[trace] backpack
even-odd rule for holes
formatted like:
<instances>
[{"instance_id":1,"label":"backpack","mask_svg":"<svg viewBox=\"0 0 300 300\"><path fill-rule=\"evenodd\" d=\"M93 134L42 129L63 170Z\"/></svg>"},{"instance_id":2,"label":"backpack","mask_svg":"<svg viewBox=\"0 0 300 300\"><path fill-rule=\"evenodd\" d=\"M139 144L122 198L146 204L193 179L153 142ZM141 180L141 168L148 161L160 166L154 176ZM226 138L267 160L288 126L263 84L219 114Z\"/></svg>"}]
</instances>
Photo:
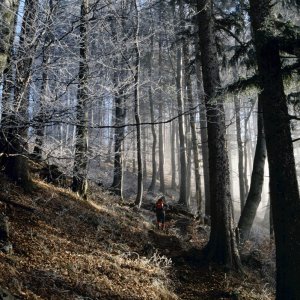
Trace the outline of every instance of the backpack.
<instances>
[{"instance_id":1,"label":"backpack","mask_svg":"<svg viewBox=\"0 0 300 300\"><path fill-rule=\"evenodd\" d=\"M163 210L164 206L164 205L163 201L157 201L156 204L156 210Z\"/></svg>"}]
</instances>

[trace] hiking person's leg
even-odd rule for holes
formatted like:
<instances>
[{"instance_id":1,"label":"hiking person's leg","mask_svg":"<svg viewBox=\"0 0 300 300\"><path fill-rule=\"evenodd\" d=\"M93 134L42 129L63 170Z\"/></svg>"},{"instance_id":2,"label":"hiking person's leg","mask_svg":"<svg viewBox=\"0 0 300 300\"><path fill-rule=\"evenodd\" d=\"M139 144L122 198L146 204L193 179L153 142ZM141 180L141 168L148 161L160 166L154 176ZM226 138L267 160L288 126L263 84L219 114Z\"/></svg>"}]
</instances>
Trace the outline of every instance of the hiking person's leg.
<instances>
[{"instance_id":1,"label":"hiking person's leg","mask_svg":"<svg viewBox=\"0 0 300 300\"><path fill-rule=\"evenodd\" d=\"M165 228L165 213L163 213L162 216L162 230L166 229Z\"/></svg>"},{"instance_id":2,"label":"hiking person's leg","mask_svg":"<svg viewBox=\"0 0 300 300\"><path fill-rule=\"evenodd\" d=\"M160 217L158 213L156 213L156 225L157 229L159 229Z\"/></svg>"}]
</instances>

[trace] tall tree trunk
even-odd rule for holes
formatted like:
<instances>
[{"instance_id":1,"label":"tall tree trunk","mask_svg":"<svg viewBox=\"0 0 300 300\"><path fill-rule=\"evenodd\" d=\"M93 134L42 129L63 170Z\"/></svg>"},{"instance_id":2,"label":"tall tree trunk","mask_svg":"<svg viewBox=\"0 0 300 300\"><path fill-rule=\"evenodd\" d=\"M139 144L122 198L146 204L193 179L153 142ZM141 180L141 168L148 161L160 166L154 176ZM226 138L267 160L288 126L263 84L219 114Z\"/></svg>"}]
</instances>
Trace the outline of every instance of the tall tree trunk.
<instances>
[{"instance_id":1,"label":"tall tree trunk","mask_svg":"<svg viewBox=\"0 0 300 300\"><path fill-rule=\"evenodd\" d=\"M269 31L272 26L272 3L268 0L250 0L250 16L254 34L259 76L262 94L264 126L268 161L269 165L270 179L270 190L271 204L274 226L276 250L276 276L277 282L276 299L281 300L285 299L294 300L300 299L300 287L299 283L300 273L300 206L299 193L290 127L290 121L281 72L281 66L279 48L277 41L272 38L274 36Z\"/></svg>"},{"instance_id":2,"label":"tall tree trunk","mask_svg":"<svg viewBox=\"0 0 300 300\"><path fill-rule=\"evenodd\" d=\"M9 42L10 48L6 57L7 59L6 66L3 72L2 98L1 107L1 125L2 129L1 136L1 142L6 143L6 134L5 130L7 125L8 119L11 113L12 105L14 94L14 70L15 72L14 62L16 58L15 51L15 47L14 42L18 16L19 15L15 14L14 19L14 23L12 24L13 32L11 33ZM2 74L1 72L0 77L1 79ZM3 150L0 151L3 153ZM0 29L1 31L1 26Z\"/></svg>"},{"instance_id":3,"label":"tall tree trunk","mask_svg":"<svg viewBox=\"0 0 300 300\"><path fill-rule=\"evenodd\" d=\"M153 38L151 38L151 51L149 55L149 59L148 74L150 82L149 87L148 93L149 97L150 109L151 129L152 137L152 173L151 182L149 188L148 187L149 192L153 192L155 190L156 182L157 171L156 156L157 135L155 130L154 119L154 107L152 91L152 56L153 42Z\"/></svg>"},{"instance_id":4,"label":"tall tree trunk","mask_svg":"<svg viewBox=\"0 0 300 300\"><path fill-rule=\"evenodd\" d=\"M211 230L210 239L206 247L207 254L209 259L225 266L230 269L241 270L241 264L236 242L235 233L233 228L229 171L228 158L225 140L226 131L223 100L217 93L220 83L219 71L215 38L214 20L212 16L212 1L208 0L200 0L197 2L198 14L200 45L204 88L206 99L208 138L210 181L211 217Z\"/></svg>"},{"instance_id":5,"label":"tall tree trunk","mask_svg":"<svg viewBox=\"0 0 300 300\"><path fill-rule=\"evenodd\" d=\"M8 144L5 162L5 172L11 179L17 182L27 190L31 190L32 184L28 167L28 147L27 143L28 139L28 125L29 93L29 87L31 76L32 59L34 55L37 43L31 44L36 30L35 24L36 18L36 3L32 0L26 0L25 3L19 46L17 57L16 76L14 95L13 111L9 118L9 122L12 126L7 136L7 144Z\"/></svg>"},{"instance_id":6,"label":"tall tree trunk","mask_svg":"<svg viewBox=\"0 0 300 300\"><path fill-rule=\"evenodd\" d=\"M186 146L186 200L187 206L190 210L192 204L191 201L191 184L192 174L191 170L192 166L192 149L191 132L189 116L186 116L185 121L185 132L186 142L185 140Z\"/></svg>"},{"instance_id":7,"label":"tall tree trunk","mask_svg":"<svg viewBox=\"0 0 300 300\"><path fill-rule=\"evenodd\" d=\"M49 9L47 13L48 15L46 32L45 33L45 38L43 47L42 52L42 82L40 90L39 114L38 119L36 126L36 133L35 146L33 150L33 155L38 159L42 159L42 147L44 138L45 128L45 111L46 105L45 101L47 97L48 93L48 77L49 69L48 71L50 60L50 55L49 51L51 40L51 33L50 31L53 26L53 13L55 8L52 0L49 0ZM68 132L66 132L66 139L67 141Z\"/></svg>"},{"instance_id":8,"label":"tall tree trunk","mask_svg":"<svg viewBox=\"0 0 300 300\"><path fill-rule=\"evenodd\" d=\"M45 123L45 111L46 105L45 101L47 96L48 90L48 66L50 62L49 48L49 44L51 40L50 37L50 33L47 28L46 30L44 44L42 51L42 81L40 91L39 113L39 117L36 126L36 133L35 146L33 150L33 155L38 159L42 159L42 148L44 136L45 128L44 129ZM53 11L53 2L54 1L50 0L49 5L49 10L48 14L50 19L54 16L52 15ZM50 20L48 20L48 28L52 25Z\"/></svg>"},{"instance_id":9,"label":"tall tree trunk","mask_svg":"<svg viewBox=\"0 0 300 300\"><path fill-rule=\"evenodd\" d=\"M241 127L241 123L240 112L241 114L240 105L240 100L235 94L234 98L234 102L236 118L236 127L237 135L238 155L238 173L239 181L240 201L240 209L241 213L242 213L245 203L245 195L246 197L245 190L244 174L243 161L243 147L242 142Z\"/></svg>"},{"instance_id":10,"label":"tall tree trunk","mask_svg":"<svg viewBox=\"0 0 300 300\"><path fill-rule=\"evenodd\" d=\"M88 36L87 32L88 12L88 0L82 0L81 5L81 15L79 28L80 34L79 55L80 53L79 71L78 75L79 79L77 95L76 118L77 119L76 132L75 157L74 162L73 175L72 190L78 193L82 198L87 199L87 191L88 187L87 176L87 170L88 160L87 156L88 140L88 73Z\"/></svg>"},{"instance_id":11,"label":"tall tree trunk","mask_svg":"<svg viewBox=\"0 0 300 300\"><path fill-rule=\"evenodd\" d=\"M164 168L164 148L163 129L163 124L159 124L159 171L160 185L160 189L159 189L161 193L165 193L165 187ZM158 106L159 110L159 120L162 121L163 119L163 107L162 100L160 100L160 102ZM158 98L162 99L161 97Z\"/></svg>"},{"instance_id":12,"label":"tall tree trunk","mask_svg":"<svg viewBox=\"0 0 300 300\"><path fill-rule=\"evenodd\" d=\"M19 4L19 0L7 0L1 1L0 10L0 21L1 19L0 26L0 80L5 69L7 65L7 61L9 56L12 42L12 38L10 38L14 35L15 23L15 18L18 8Z\"/></svg>"},{"instance_id":13,"label":"tall tree trunk","mask_svg":"<svg viewBox=\"0 0 300 300\"><path fill-rule=\"evenodd\" d=\"M139 208L142 204L143 188L143 167L142 150L141 131L140 122L141 124L140 117L140 110L139 87L140 58L139 41L139 13L138 9L137 0L133 0L135 9L135 44L134 48L135 56L134 84L135 85L134 92L134 108L136 127L136 134L137 154L138 174L138 178L137 185L138 189L135 201L135 203Z\"/></svg>"},{"instance_id":14,"label":"tall tree trunk","mask_svg":"<svg viewBox=\"0 0 300 300\"><path fill-rule=\"evenodd\" d=\"M181 51L180 47L177 51L177 74L176 81L177 97L178 113L180 116L178 117L179 137L179 153L180 169L179 200L178 202L187 208L186 189L186 155L185 142L184 125L183 114L182 116L183 110L183 103L182 80L182 64Z\"/></svg>"},{"instance_id":15,"label":"tall tree trunk","mask_svg":"<svg viewBox=\"0 0 300 300\"><path fill-rule=\"evenodd\" d=\"M180 171L180 183L179 198L178 202L187 209L187 184L186 180L187 178L186 155L185 143L184 124L184 118L183 114L184 106L183 81L182 70L183 72L182 59L182 44L183 43L179 42L177 51L176 60L177 63L176 76L177 104L178 108L178 112L179 118L178 116L179 138L179 149ZM184 19L183 8L183 4L182 0L179 0L179 18L180 18L179 22L182 23Z\"/></svg>"},{"instance_id":16,"label":"tall tree trunk","mask_svg":"<svg viewBox=\"0 0 300 300\"><path fill-rule=\"evenodd\" d=\"M133 138L132 136L133 141L132 150L132 172L133 174L137 173L136 165L137 149L137 145L135 141L137 136L135 132L133 132Z\"/></svg>"},{"instance_id":17,"label":"tall tree trunk","mask_svg":"<svg viewBox=\"0 0 300 300\"><path fill-rule=\"evenodd\" d=\"M157 171L156 154L157 140L157 136L154 123L155 119L154 118L154 104L152 90L152 68L153 48L153 35L151 38L151 49L149 54L148 69L148 74L150 83L149 84L148 94L150 106L151 131L152 135L152 174L150 186L149 185L148 191L153 192L154 192L156 185Z\"/></svg>"},{"instance_id":18,"label":"tall tree trunk","mask_svg":"<svg viewBox=\"0 0 300 300\"><path fill-rule=\"evenodd\" d=\"M190 72L189 67L189 50L187 41L185 38L183 45L183 62L185 73L185 78L187 94L187 98L188 106L189 110L194 110L189 113L189 119L191 134L191 144L193 152L194 167L195 185L195 198L197 205L197 212L200 216L201 212L202 203L201 190L201 183L200 172L199 159L198 140L196 130L196 122L195 117L196 113L194 107L195 106L193 97L192 92L192 88ZM188 170L190 169L188 166Z\"/></svg>"},{"instance_id":19,"label":"tall tree trunk","mask_svg":"<svg viewBox=\"0 0 300 300\"><path fill-rule=\"evenodd\" d=\"M121 75L118 70L115 70L113 77L114 90L115 118L114 146L114 160L113 181L110 189L118 196L123 200L123 147L122 147L125 136L125 126L124 128L126 117L126 94L125 96L127 86L118 80L124 80L125 75L126 77L125 71L121 71ZM116 18L114 16L111 20L111 29L114 40L117 42ZM125 63L121 59L119 60L115 59L114 65ZM124 31L124 24L122 24Z\"/></svg>"},{"instance_id":20,"label":"tall tree trunk","mask_svg":"<svg viewBox=\"0 0 300 300\"><path fill-rule=\"evenodd\" d=\"M251 182L249 193L247 197L246 203L241 215L238 225L240 236L242 241L248 239L250 232L256 213L258 207L261 200L261 195L263 186L264 178L264 170L266 154L266 147L263 126L262 105L260 97L262 96L258 95L259 98L258 103L257 126L257 141L252 173Z\"/></svg>"},{"instance_id":21,"label":"tall tree trunk","mask_svg":"<svg viewBox=\"0 0 300 300\"><path fill-rule=\"evenodd\" d=\"M247 119L245 116L244 121L244 147L243 149L244 153L243 157L244 155L243 179L245 185L244 186L244 190L246 195L248 195L249 188L248 177L248 144L249 140L248 133ZM246 117L246 108L244 108L244 113Z\"/></svg>"},{"instance_id":22,"label":"tall tree trunk","mask_svg":"<svg viewBox=\"0 0 300 300\"><path fill-rule=\"evenodd\" d=\"M210 194L209 189L210 191L209 174L209 153L208 148L207 125L207 120L206 115L205 100L203 86L203 82L201 66L201 60L200 49L199 38L197 35L195 42L196 46L195 47L196 54L195 58L196 74L197 88L199 97L200 111L200 126L201 148L202 157L203 165L204 185L205 205L204 203L205 209L205 215L210 217Z\"/></svg>"},{"instance_id":23,"label":"tall tree trunk","mask_svg":"<svg viewBox=\"0 0 300 300\"><path fill-rule=\"evenodd\" d=\"M143 139L143 170L143 178L146 183L147 177L147 145L148 135L148 131L146 127L144 127L143 130L143 135L142 133Z\"/></svg>"},{"instance_id":24,"label":"tall tree trunk","mask_svg":"<svg viewBox=\"0 0 300 300\"><path fill-rule=\"evenodd\" d=\"M114 141L114 169L113 182L111 186L111 190L118 196L123 197L123 152L122 145L125 135L125 131L124 127L121 127L125 124L126 114L125 101L125 97L121 90L119 94L118 91L115 95L115 122L116 126L120 126L115 128Z\"/></svg>"},{"instance_id":25,"label":"tall tree trunk","mask_svg":"<svg viewBox=\"0 0 300 300\"><path fill-rule=\"evenodd\" d=\"M176 124L177 123L173 122L171 124L171 136L170 134L171 139L170 143L171 147L170 146L171 150L171 189L175 190L176 188L176 149L176 142L175 144L176 138ZM173 103L172 101L172 107L173 108ZM171 110L173 113L174 109Z\"/></svg>"},{"instance_id":26,"label":"tall tree trunk","mask_svg":"<svg viewBox=\"0 0 300 300\"><path fill-rule=\"evenodd\" d=\"M164 150L163 129L163 124L161 123L159 125L159 169L160 187L160 191L161 193L165 193L165 188L164 167ZM158 75L160 82L162 78L162 71L161 73L162 63L162 40L161 35L160 33L159 40L159 51L158 56L159 54L158 61ZM162 87L160 87L158 98L159 102L158 109L159 107L159 119L160 123L163 119L163 109L162 90L161 92ZM160 20L161 18L161 10L160 12Z\"/></svg>"}]
</instances>

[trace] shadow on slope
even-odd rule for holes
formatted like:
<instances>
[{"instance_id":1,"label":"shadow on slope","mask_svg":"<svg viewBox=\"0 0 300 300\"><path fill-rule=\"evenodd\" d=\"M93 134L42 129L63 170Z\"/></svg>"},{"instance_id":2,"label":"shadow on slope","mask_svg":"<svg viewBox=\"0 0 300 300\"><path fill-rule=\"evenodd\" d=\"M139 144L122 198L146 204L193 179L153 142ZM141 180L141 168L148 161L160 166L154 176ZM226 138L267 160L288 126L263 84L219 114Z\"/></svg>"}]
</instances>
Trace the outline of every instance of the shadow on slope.
<instances>
[{"instance_id":1,"label":"shadow on slope","mask_svg":"<svg viewBox=\"0 0 300 300\"><path fill-rule=\"evenodd\" d=\"M160 256L152 257L141 256L142 250L147 242L147 225L145 221L141 222L138 212L133 212L130 208L119 203L117 199L95 187L90 202L84 202L68 191L39 181L35 181L36 189L32 194L25 195L21 189L1 178L0 202L5 199L10 199L21 206L9 205L1 206L1 213L5 213L9 217L10 227L10 241L13 247L13 253L7 254L0 252L0 286L15 295L16 299L165 299L178 299L172 290L168 275L170 263L160 260Z\"/></svg>"}]
</instances>

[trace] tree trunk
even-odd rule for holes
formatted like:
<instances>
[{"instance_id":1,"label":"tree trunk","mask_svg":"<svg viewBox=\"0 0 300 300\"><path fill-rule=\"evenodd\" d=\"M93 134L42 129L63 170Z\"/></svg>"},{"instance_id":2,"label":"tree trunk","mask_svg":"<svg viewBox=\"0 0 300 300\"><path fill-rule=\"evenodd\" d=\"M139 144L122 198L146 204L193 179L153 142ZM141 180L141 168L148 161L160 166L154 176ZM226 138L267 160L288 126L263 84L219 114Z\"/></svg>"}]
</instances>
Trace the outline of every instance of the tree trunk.
<instances>
[{"instance_id":1,"label":"tree trunk","mask_svg":"<svg viewBox=\"0 0 300 300\"><path fill-rule=\"evenodd\" d=\"M88 13L88 0L82 0L81 7L81 19L79 28L80 32L80 38L79 51L80 55L79 72L78 74L79 80L77 96L76 116L77 122L76 129L76 133L75 156L73 174L72 190L78 193L82 198L87 199L87 191L88 187L87 176L87 168L88 160L87 156L88 128L88 110L87 106L88 96L88 39L87 31Z\"/></svg>"},{"instance_id":2,"label":"tree trunk","mask_svg":"<svg viewBox=\"0 0 300 300\"><path fill-rule=\"evenodd\" d=\"M268 161L269 165L270 179L270 189L271 205L274 227L276 250L276 254L277 282L276 299L281 300L285 299L294 300L300 299L300 287L299 283L300 273L300 205L298 185L293 150L290 127L290 121L281 72L281 66L279 48L277 41L272 38L273 35L268 31L273 24L270 19L272 18L272 6L269 0L250 0L250 11L251 21L253 28L257 59L259 76L262 94L264 126Z\"/></svg>"},{"instance_id":3,"label":"tree trunk","mask_svg":"<svg viewBox=\"0 0 300 300\"><path fill-rule=\"evenodd\" d=\"M243 171L244 171L243 175L244 187L245 194L248 195L249 188L248 177L248 144L249 140L248 133L247 119L245 116L244 121L244 149L243 147L244 155L244 166ZM244 113L246 116L246 108L244 108Z\"/></svg>"},{"instance_id":4,"label":"tree trunk","mask_svg":"<svg viewBox=\"0 0 300 300\"><path fill-rule=\"evenodd\" d=\"M11 26L13 31L10 35L10 39L8 43L9 43L10 48L7 55L7 59L6 66L0 75L0 79L3 74L2 98L1 107L1 125L2 129L1 136L1 142L3 142L1 148L6 142L6 133L5 131L9 117L10 116L14 93L14 78L15 66L14 62L15 58L15 47L14 42L18 16L16 13L14 17L14 22ZM0 151L3 153L3 150ZM1 31L1 26L0 29Z\"/></svg>"},{"instance_id":5,"label":"tree trunk","mask_svg":"<svg viewBox=\"0 0 300 300\"><path fill-rule=\"evenodd\" d=\"M11 179L17 182L26 190L30 191L32 187L32 183L29 172L28 165L28 147L27 143L28 139L28 125L29 89L32 61L36 49L37 43L31 45L36 29L35 25L36 15L36 2L32 0L27 0L25 3L24 13L17 57L16 76L14 95L13 112L8 118L9 125L12 125L7 135L7 147L5 163L5 172Z\"/></svg>"},{"instance_id":6,"label":"tree trunk","mask_svg":"<svg viewBox=\"0 0 300 300\"><path fill-rule=\"evenodd\" d=\"M177 103L178 108L178 112L179 118L178 116L179 138L179 151L180 171L180 175L179 198L178 202L184 207L187 208L187 198L186 200L187 192L187 184L186 180L187 178L186 155L185 143L184 124L184 118L182 114L184 109L183 81L182 70L183 72L182 63L182 43L179 41L178 46L176 60L177 64L176 77ZM179 22L182 23L184 19L183 12L183 4L181 0L179 2L179 18L180 18Z\"/></svg>"},{"instance_id":7,"label":"tree trunk","mask_svg":"<svg viewBox=\"0 0 300 300\"><path fill-rule=\"evenodd\" d=\"M115 70L113 77L114 91L115 113L115 127L116 125L114 136L114 161L113 182L110 189L119 197L123 198L123 150L122 145L124 140L125 134L125 126L124 128L126 117L126 85L118 81L124 79L125 76L124 71L120 73L118 70ZM113 38L117 43L116 19L112 17L111 22L111 27ZM122 66L123 61L121 59L120 61L116 59L113 65L118 65L119 62Z\"/></svg>"},{"instance_id":8,"label":"tree trunk","mask_svg":"<svg viewBox=\"0 0 300 300\"><path fill-rule=\"evenodd\" d=\"M171 189L175 190L176 188L176 148L176 142L175 144L176 138L176 124L177 123L173 122L171 124L171 142L170 140L171 148ZM173 107L173 101L172 103L172 107ZM174 111L172 108L172 113Z\"/></svg>"},{"instance_id":9,"label":"tree trunk","mask_svg":"<svg viewBox=\"0 0 300 300\"><path fill-rule=\"evenodd\" d=\"M195 58L196 72L197 88L199 97L200 111L200 129L201 145L201 149L203 165L204 184L205 208L205 215L210 217L210 194L209 189L210 191L209 174L209 153L208 148L207 125L207 120L206 115L205 100L203 86L203 82L201 66L200 46L199 42L199 38L197 35L195 43L197 45L195 46L196 54Z\"/></svg>"},{"instance_id":10,"label":"tree trunk","mask_svg":"<svg viewBox=\"0 0 300 300\"><path fill-rule=\"evenodd\" d=\"M5 69L7 65L7 61L10 54L11 45L12 41L12 36L14 35L15 25L15 18L18 8L19 4L19 0L5 0L1 1L0 10L0 21L1 19L0 26L0 80Z\"/></svg>"},{"instance_id":11,"label":"tree trunk","mask_svg":"<svg viewBox=\"0 0 300 300\"><path fill-rule=\"evenodd\" d=\"M159 169L160 187L160 191L161 193L165 193L165 188L164 167L164 150L163 129L163 124L159 124ZM162 44L161 37L159 37L159 49L158 66L159 64L158 70L159 68L158 76L161 81L161 79L162 73L161 75L162 57ZM162 93L161 91L162 87L160 87L158 98L159 102L159 121L161 122L163 119L163 106Z\"/></svg>"},{"instance_id":12,"label":"tree trunk","mask_svg":"<svg viewBox=\"0 0 300 300\"><path fill-rule=\"evenodd\" d=\"M151 37L151 49L149 55L148 73L150 84L149 82L149 87L148 91L150 107L151 130L152 136L152 174L151 181L150 185L148 189L149 192L154 192L156 185L157 171L156 154L157 140L157 136L154 123L154 106L152 90L152 67L153 47L153 37Z\"/></svg>"},{"instance_id":13,"label":"tree trunk","mask_svg":"<svg viewBox=\"0 0 300 300\"><path fill-rule=\"evenodd\" d=\"M146 183L147 177L147 145L148 135L148 131L145 126L144 128L143 126L143 133L142 131L143 141L143 178Z\"/></svg>"},{"instance_id":14,"label":"tree trunk","mask_svg":"<svg viewBox=\"0 0 300 300\"><path fill-rule=\"evenodd\" d=\"M132 172L133 174L137 173L136 164L137 148L137 143L135 141L137 137L137 136L134 131L133 133L132 142L133 142L132 149L132 161L131 159L132 163ZM129 147L130 149L130 146Z\"/></svg>"},{"instance_id":15,"label":"tree trunk","mask_svg":"<svg viewBox=\"0 0 300 300\"><path fill-rule=\"evenodd\" d=\"M192 204L191 201L191 184L192 174L191 170L192 166L192 149L191 132L189 116L186 116L185 121L185 132L186 142L185 140L186 146L186 200L187 206L190 210Z\"/></svg>"},{"instance_id":16,"label":"tree trunk","mask_svg":"<svg viewBox=\"0 0 300 300\"><path fill-rule=\"evenodd\" d=\"M197 205L197 212L200 216L201 212L202 203L201 190L201 183L200 172L199 159L198 140L196 130L196 121L195 119L196 111L194 110L189 113L189 119L191 134L191 144L193 152L194 165L195 187L195 198ZM188 60L189 56L189 50L187 41L185 38L183 45L183 62L185 73L185 79L187 94L188 108L190 110L194 109L195 104L194 103L192 92L191 75L190 77L189 62ZM190 169L188 166L188 170Z\"/></svg>"},{"instance_id":17,"label":"tree trunk","mask_svg":"<svg viewBox=\"0 0 300 300\"><path fill-rule=\"evenodd\" d=\"M250 188L249 193L247 197L246 203L241 215L238 225L241 241L245 241L249 236L250 232L256 213L258 207L261 200L261 195L263 186L264 178L264 170L266 154L266 149L264 133L263 126L263 122L261 97L262 96L258 95L259 98L258 103L257 126L257 142L255 154Z\"/></svg>"},{"instance_id":18,"label":"tree trunk","mask_svg":"<svg viewBox=\"0 0 300 300\"><path fill-rule=\"evenodd\" d=\"M163 124L159 124L159 171L160 185L160 189L159 189L161 193L165 193L165 189L164 170L164 149L163 130ZM161 102L159 104L159 120L162 121L162 116L163 106ZM161 97L160 98L161 100Z\"/></svg>"},{"instance_id":19,"label":"tree trunk","mask_svg":"<svg viewBox=\"0 0 300 300\"><path fill-rule=\"evenodd\" d=\"M197 1L200 43L203 78L207 116L208 139L209 157L210 183L211 215L211 230L210 239L205 249L209 259L220 264L224 265L229 269L241 270L241 264L236 242L235 233L233 228L229 171L228 158L225 140L226 131L223 100L217 93L220 83L217 50L215 40L214 20L212 16L212 1L202 0Z\"/></svg>"},{"instance_id":20,"label":"tree trunk","mask_svg":"<svg viewBox=\"0 0 300 300\"><path fill-rule=\"evenodd\" d=\"M245 203L245 185L244 178L243 157L243 149L241 131L241 124L240 111L241 113L240 106L240 100L235 94L234 98L234 102L236 118L236 127L237 135L238 155L238 171L239 181L240 201L240 209L241 213L242 213ZM237 76L234 77L237 78Z\"/></svg>"},{"instance_id":21,"label":"tree trunk","mask_svg":"<svg viewBox=\"0 0 300 300\"><path fill-rule=\"evenodd\" d=\"M179 137L179 154L180 168L180 172L179 201L177 201L185 207L187 207L186 196L186 156L185 145L184 122L182 114L183 112L183 104L182 81L182 76L181 72L182 72L181 49L177 49L177 74L176 81L177 97L178 113L180 116L178 117Z\"/></svg>"},{"instance_id":22,"label":"tree trunk","mask_svg":"<svg viewBox=\"0 0 300 300\"><path fill-rule=\"evenodd\" d=\"M36 126L36 133L35 146L33 150L33 154L37 160L42 159L42 149L44 137L45 127L45 117L46 119L45 113L46 103L45 101L47 97L48 93L48 78L50 58L49 47L50 49L51 36L50 32L53 25L52 21L54 8L52 0L49 0L49 11L47 12L48 16L47 20L47 24L44 43L42 51L42 81L40 91L39 111L38 120ZM66 139L67 141L67 136Z\"/></svg>"},{"instance_id":23,"label":"tree trunk","mask_svg":"<svg viewBox=\"0 0 300 300\"><path fill-rule=\"evenodd\" d=\"M140 122L141 124L140 117L140 110L139 87L140 58L139 41L139 14L138 9L137 0L133 0L135 9L135 44L134 48L135 56L134 84L134 108L136 127L136 134L137 154L138 174L138 178L137 185L138 189L135 201L135 204L140 208L142 203L143 189L143 167L142 150L141 131Z\"/></svg>"}]
</instances>

